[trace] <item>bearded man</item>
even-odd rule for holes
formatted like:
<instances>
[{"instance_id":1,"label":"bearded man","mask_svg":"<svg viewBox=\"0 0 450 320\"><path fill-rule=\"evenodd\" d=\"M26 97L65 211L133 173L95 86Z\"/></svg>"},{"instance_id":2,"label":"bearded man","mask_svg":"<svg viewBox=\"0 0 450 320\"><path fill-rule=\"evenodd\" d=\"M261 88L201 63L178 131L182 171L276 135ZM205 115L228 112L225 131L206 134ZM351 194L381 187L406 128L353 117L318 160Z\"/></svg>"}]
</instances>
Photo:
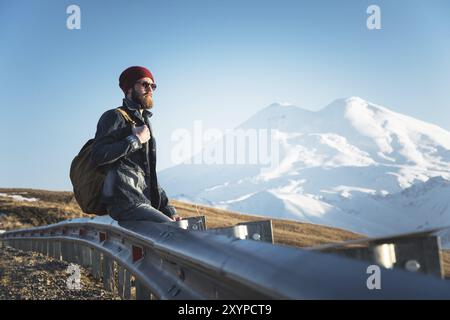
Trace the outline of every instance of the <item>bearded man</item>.
<instances>
[{"instance_id":1,"label":"bearded man","mask_svg":"<svg viewBox=\"0 0 450 320\"><path fill-rule=\"evenodd\" d=\"M166 222L180 219L173 207L169 205L167 196L163 189L158 184L156 172L156 145L151 126L150 119L153 113L149 111L153 106L153 94L156 88L156 84L152 74L146 67L134 66L128 68L122 72L119 78L119 85L125 96L121 107L109 110L103 114L98 122L95 138L92 148L92 160L96 166L103 166L107 173L104 181L102 193L102 201L105 205L108 213L112 218L118 221L143 220L158 222ZM129 117L128 122L123 112Z\"/></svg>"}]
</instances>

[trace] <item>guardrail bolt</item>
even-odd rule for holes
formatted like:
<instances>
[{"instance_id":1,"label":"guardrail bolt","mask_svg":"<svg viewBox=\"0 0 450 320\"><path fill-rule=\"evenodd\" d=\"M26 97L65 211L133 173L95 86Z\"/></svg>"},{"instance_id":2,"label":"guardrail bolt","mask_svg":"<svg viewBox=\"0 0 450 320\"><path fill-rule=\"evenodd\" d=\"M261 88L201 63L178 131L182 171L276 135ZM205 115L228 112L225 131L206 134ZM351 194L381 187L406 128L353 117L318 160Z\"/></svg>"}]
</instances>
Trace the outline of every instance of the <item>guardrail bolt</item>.
<instances>
[{"instance_id":1,"label":"guardrail bolt","mask_svg":"<svg viewBox=\"0 0 450 320\"><path fill-rule=\"evenodd\" d=\"M256 233L252 235L253 240L259 241L261 239L261 235L258 233Z\"/></svg>"},{"instance_id":2,"label":"guardrail bolt","mask_svg":"<svg viewBox=\"0 0 450 320\"><path fill-rule=\"evenodd\" d=\"M421 267L420 263L416 260L408 260L405 264L405 269L411 272L415 272L419 271Z\"/></svg>"}]
</instances>

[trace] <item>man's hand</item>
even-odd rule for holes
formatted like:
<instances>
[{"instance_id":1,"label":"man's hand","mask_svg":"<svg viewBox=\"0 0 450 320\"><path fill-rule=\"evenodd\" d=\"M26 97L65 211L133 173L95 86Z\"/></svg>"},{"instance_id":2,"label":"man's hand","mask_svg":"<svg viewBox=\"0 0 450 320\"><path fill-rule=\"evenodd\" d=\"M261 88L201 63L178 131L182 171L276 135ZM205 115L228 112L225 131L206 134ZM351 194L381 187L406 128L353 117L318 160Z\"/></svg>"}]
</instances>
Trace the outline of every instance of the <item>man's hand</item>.
<instances>
[{"instance_id":1,"label":"man's hand","mask_svg":"<svg viewBox=\"0 0 450 320\"><path fill-rule=\"evenodd\" d=\"M146 124L142 126L137 127L133 126L132 129L132 133L138 138L141 143L142 144L146 143L150 138L150 131Z\"/></svg>"},{"instance_id":2,"label":"man's hand","mask_svg":"<svg viewBox=\"0 0 450 320\"><path fill-rule=\"evenodd\" d=\"M178 221L182 220L182 217L181 217L177 215L173 215L172 218L174 221Z\"/></svg>"}]
</instances>

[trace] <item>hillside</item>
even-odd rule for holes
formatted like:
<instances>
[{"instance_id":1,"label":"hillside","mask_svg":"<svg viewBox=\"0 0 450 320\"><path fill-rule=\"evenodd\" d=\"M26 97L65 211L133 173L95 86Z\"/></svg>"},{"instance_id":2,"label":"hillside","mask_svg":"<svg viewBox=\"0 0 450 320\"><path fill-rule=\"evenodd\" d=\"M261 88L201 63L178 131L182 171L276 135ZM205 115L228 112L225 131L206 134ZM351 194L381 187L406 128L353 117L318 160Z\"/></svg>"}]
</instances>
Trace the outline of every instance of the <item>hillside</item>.
<instances>
[{"instance_id":1,"label":"hillside","mask_svg":"<svg viewBox=\"0 0 450 320\"><path fill-rule=\"evenodd\" d=\"M0 188L0 229L7 230L50 224L71 218L90 216L83 213L74 199L72 192L51 191L31 189L24 189ZM345 230L318 225L278 219L273 219L274 238L275 243L303 247L339 242L354 239L362 238L363 236ZM268 219L266 217L236 213L214 208L177 201L172 201L180 216L185 217L204 215L209 228L230 226L242 222Z\"/></svg>"}]
</instances>

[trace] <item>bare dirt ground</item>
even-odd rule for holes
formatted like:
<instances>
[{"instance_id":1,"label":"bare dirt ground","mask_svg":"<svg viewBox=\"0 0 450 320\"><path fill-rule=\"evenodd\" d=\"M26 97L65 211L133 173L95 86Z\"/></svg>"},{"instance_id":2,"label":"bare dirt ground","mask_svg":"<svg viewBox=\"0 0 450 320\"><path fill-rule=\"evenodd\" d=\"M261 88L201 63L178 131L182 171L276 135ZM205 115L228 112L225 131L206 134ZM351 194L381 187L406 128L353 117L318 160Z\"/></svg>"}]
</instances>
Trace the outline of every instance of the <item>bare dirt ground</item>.
<instances>
[{"instance_id":1,"label":"bare dirt ground","mask_svg":"<svg viewBox=\"0 0 450 320\"><path fill-rule=\"evenodd\" d=\"M87 270L80 268L81 281L81 285L79 289L70 289L66 282L71 274L66 272L69 263L53 259L37 253L29 252L25 252L8 247L2 247L0 251L0 300L73 300L88 300L95 299L106 300L119 299L119 297L103 289L102 284L91 276Z\"/></svg>"}]
</instances>

